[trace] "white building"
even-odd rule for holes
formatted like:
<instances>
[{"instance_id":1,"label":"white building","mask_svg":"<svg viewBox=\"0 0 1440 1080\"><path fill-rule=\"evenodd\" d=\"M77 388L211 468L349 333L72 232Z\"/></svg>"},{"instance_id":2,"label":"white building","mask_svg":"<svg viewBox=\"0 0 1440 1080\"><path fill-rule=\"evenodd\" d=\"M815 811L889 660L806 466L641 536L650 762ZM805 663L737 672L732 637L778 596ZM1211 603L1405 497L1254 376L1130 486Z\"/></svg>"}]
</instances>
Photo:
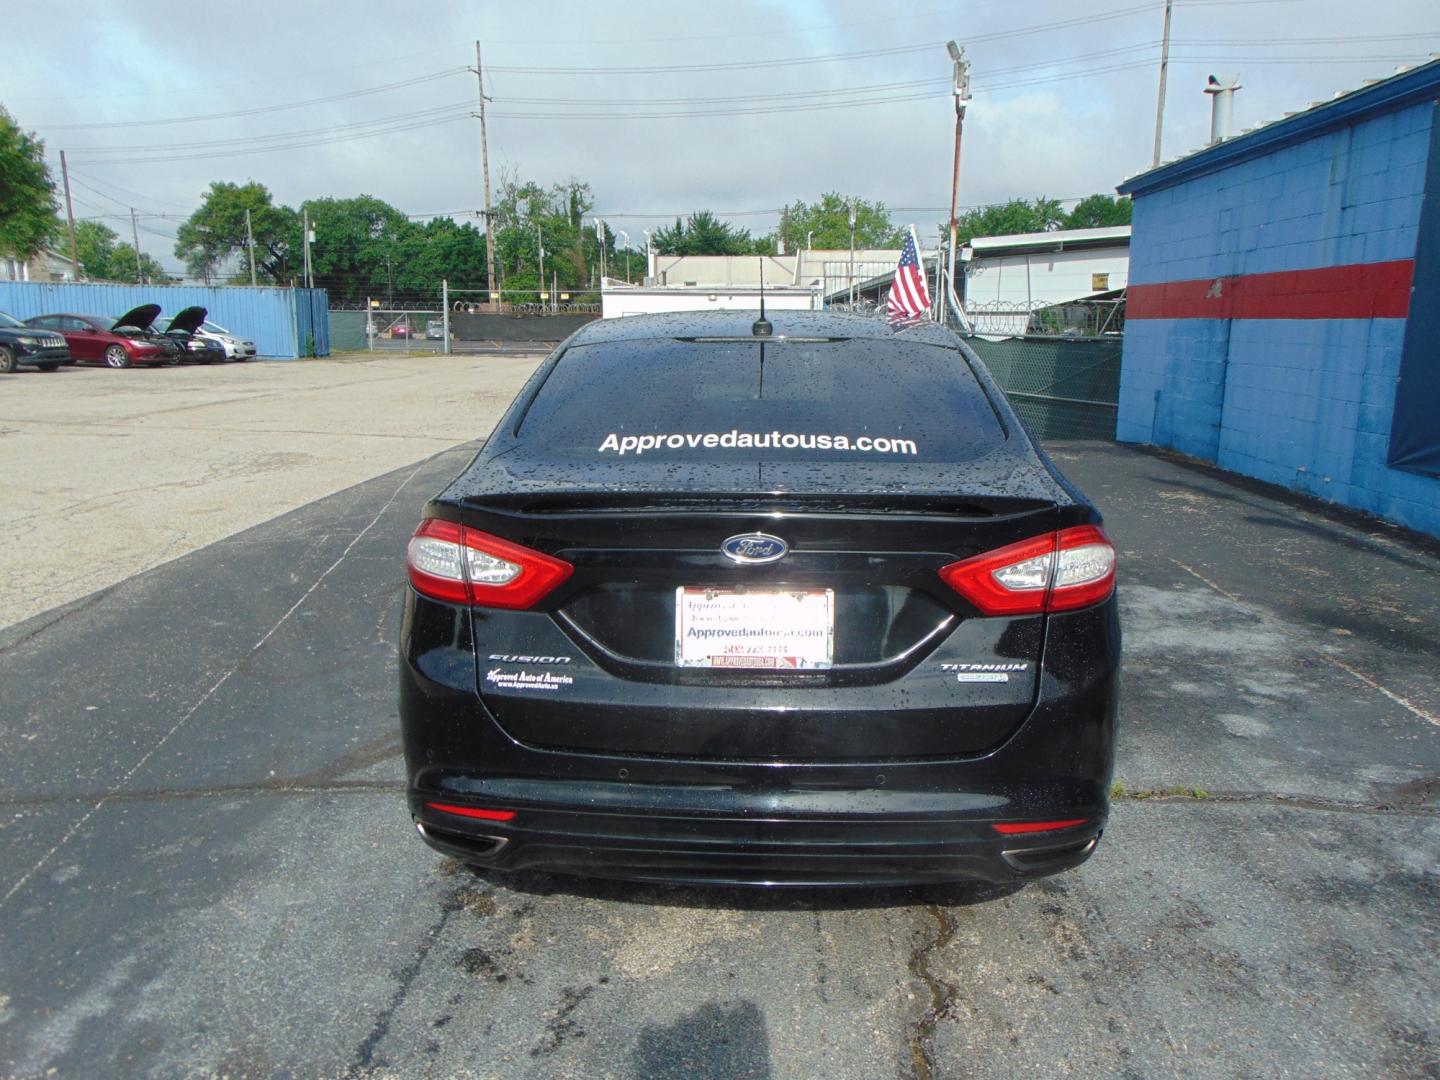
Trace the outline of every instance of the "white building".
<instances>
[{"instance_id":1,"label":"white building","mask_svg":"<svg viewBox=\"0 0 1440 1080\"><path fill-rule=\"evenodd\" d=\"M855 285L894 271L900 256L899 248L848 250L807 250L787 255L703 256L652 255L645 284L639 286L608 278L602 284L602 312L604 317L661 312L758 308L761 266L763 265L766 308L820 310L827 296L837 296Z\"/></svg>"},{"instance_id":2,"label":"white building","mask_svg":"<svg viewBox=\"0 0 1440 1080\"><path fill-rule=\"evenodd\" d=\"M49 282L76 281L75 266L68 257L50 249L43 249L28 259L7 255L0 255L0 280Z\"/></svg>"},{"instance_id":3,"label":"white building","mask_svg":"<svg viewBox=\"0 0 1440 1080\"><path fill-rule=\"evenodd\" d=\"M759 284L723 285L701 285L687 284L668 286L639 285L607 278L602 283L602 318L613 318L631 315L712 310L757 310L761 304ZM771 284L768 272L763 296L767 310L817 310L822 306L819 286L797 286L787 283Z\"/></svg>"},{"instance_id":4,"label":"white building","mask_svg":"<svg viewBox=\"0 0 1440 1080\"><path fill-rule=\"evenodd\" d=\"M971 322L984 334L1024 335L1032 312L1058 304L1095 298L1123 290L1128 282L1130 225L1104 228L1067 230L972 239L959 253L965 269L963 304Z\"/></svg>"}]
</instances>

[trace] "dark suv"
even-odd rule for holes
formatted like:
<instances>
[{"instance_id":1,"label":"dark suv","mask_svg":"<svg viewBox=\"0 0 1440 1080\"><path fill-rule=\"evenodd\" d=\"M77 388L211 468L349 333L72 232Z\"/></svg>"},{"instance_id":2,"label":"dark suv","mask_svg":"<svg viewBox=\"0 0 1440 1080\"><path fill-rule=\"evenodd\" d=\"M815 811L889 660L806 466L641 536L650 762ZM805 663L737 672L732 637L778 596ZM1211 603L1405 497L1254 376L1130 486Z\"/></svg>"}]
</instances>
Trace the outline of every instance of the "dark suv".
<instances>
[{"instance_id":1,"label":"dark suv","mask_svg":"<svg viewBox=\"0 0 1440 1080\"><path fill-rule=\"evenodd\" d=\"M1011 882L1067 869L1089 858L1107 821L1121 652L1113 549L1096 510L1032 440L977 356L949 332L929 322L899 330L870 318L786 311L767 321L733 311L595 321L568 339L533 375L474 461L429 504L408 548L408 589L400 645L400 704L411 813L426 842L484 868L524 867L638 879L760 884L887 884L974 878Z\"/></svg>"},{"instance_id":2,"label":"dark suv","mask_svg":"<svg viewBox=\"0 0 1440 1080\"><path fill-rule=\"evenodd\" d=\"M0 373L14 372L19 365L32 365L43 371L52 372L71 359L68 346L64 337L51 331L34 328L0 311Z\"/></svg>"}]
</instances>

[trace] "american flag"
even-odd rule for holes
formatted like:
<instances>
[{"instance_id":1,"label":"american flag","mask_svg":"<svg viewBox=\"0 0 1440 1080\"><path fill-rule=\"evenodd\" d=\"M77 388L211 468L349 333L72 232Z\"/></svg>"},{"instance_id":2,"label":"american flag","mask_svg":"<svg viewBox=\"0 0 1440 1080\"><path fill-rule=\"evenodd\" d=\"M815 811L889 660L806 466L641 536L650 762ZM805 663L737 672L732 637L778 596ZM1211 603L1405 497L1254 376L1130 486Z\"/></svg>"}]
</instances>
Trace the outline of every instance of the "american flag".
<instances>
[{"instance_id":1,"label":"american flag","mask_svg":"<svg viewBox=\"0 0 1440 1080\"><path fill-rule=\"evenodd\" d=\"M923 266L920 261L914 228L912 225L896 269L887 305L887 317L892 321L915 319L927 313L930 308L930 300Z\"/></svg>"}]
</instances>

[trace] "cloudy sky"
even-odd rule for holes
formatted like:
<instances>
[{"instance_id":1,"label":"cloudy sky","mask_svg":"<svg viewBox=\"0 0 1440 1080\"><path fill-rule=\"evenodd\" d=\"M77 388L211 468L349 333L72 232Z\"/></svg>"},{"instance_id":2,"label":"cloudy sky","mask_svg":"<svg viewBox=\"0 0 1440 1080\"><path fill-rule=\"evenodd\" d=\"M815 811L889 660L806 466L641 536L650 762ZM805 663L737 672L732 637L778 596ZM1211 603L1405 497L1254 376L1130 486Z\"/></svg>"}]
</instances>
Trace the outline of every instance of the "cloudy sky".
<instances>
[{"instance_id":1,"label":"cloudy sky","mask_svg":"<svg viewBox=\"0 0 1440 1080\"><path fill-rule=\"evenodd\" d=\"M290 206L310 197L371 194L415 215L472 211L482 205L474 40L484 45L492 183L503 169L546 184L577 176L593 185L598 213L640 245L640 230L704 207L758 233L773 226L778 206L831 189L882 201L927 234L948 212L953 127L947 38L967 46L974 96L966 123L960 200L967 205L1041 195L1069 199L1104 190L1150 165L1164 0L974 0L878 5L860 0L548 2L307 3L77 0L61 5L14 0L6 14L8 50L0 72L0 103L44 139L58 179L58 151L71 160L77 217L102 217L128 237L131 206L140 211L141 246L174 269L173 234L212 180L259 180ZM1169 158L1201 146L1209 132L1205 74L1233 70L1243 78L1235 109L1237 128L1268 120L1440 50L1440 2L1423 0L1176 0L1163 156Z\"/></svg>"}]
</instances>

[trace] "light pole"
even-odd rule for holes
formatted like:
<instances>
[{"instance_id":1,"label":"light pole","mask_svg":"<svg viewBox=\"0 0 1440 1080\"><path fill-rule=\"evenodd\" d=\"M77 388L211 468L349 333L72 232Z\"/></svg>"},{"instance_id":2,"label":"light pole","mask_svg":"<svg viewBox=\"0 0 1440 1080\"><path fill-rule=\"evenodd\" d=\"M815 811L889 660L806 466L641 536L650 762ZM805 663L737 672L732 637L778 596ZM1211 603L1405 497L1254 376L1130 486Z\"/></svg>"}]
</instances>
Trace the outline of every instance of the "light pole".
<instances>
[{"instance_id":1,"label":"light pole","mask_svg":"<svg viewBox=\"0 0 1440 1080\"><path fill-rule=\"evenodd\" d=\"M537 292L537 300L541 302L543 308L545 299L543 295L545 287L543 238L540 224L537 219L536 225L538 258L539 262L539 284Z\"/></svg>"},{"instance_id":2,"label":"light pole","mask_svg":"<svg viewBox=\"0 0 1440 1080\"><path fill-rule=\"evenodd\" d=\"M597 239L600 250L600 286L603 291L603 284L606 274L606 241L605 226L603 220L596 217L595 222Z\"/></svg>"},{"instance_id":3,"label":"light pole","mask_svg":"<svg viewBox=\"0 0 1440 1080\"><path fill-rule=\"evenodd\" d=\"M642 230L646 243L647 269L646 278L653 279L656 273L652 236L652 230L648 229Z\"/></svg>"},{"instance_id":4,"label":"light pole","mask_svg":"<svg viewBox=\"0 0 1440 1080\"><path fill-rule=\"evenodd\" d=\"M967 104L970 99L969 63L964 57L964 51L952 40L946 43L953 65L953 92L956 118L955 127L951 209L949 223L949 248L947 256L947 282L950 289L954 290L954 274L957 240L957 210L963 124Z\"/></svg>"},{"instance_id":5,"label":"light pole","mask_svg":"<svg viewBox=\"0 0 1440 1080\"><path fill-rule=\"evenodd\" d=\"M855 238L857 215L857 207L856 200L853 196L850 201L849 210L850 245L848 276L849 282L849 303L852 310L855 304L855 287L854 264Z\"/></svg>"},{"instance_id":6,"label":"light pole","mask_svg":"<svg viewBox=\"0 0 1440 1080\"><path fill-rule=\"evenodd\" d=\"M806 250L808 253L812 248L813 229L807 231Z\"/></svg>"},{"instance_id":7,"label":"light pole","mask_svg":"<svg viewBox=\"0 0 1440 1080\"><path fill-rule=\"evenodd\" d=\"M625 268L625 279L627 284L629 284L630 263L630 247L631 241L628 233L623 229L618 231L618 234L621 238L625 246L626 255Z\"/></svg>"}]
</instances>

